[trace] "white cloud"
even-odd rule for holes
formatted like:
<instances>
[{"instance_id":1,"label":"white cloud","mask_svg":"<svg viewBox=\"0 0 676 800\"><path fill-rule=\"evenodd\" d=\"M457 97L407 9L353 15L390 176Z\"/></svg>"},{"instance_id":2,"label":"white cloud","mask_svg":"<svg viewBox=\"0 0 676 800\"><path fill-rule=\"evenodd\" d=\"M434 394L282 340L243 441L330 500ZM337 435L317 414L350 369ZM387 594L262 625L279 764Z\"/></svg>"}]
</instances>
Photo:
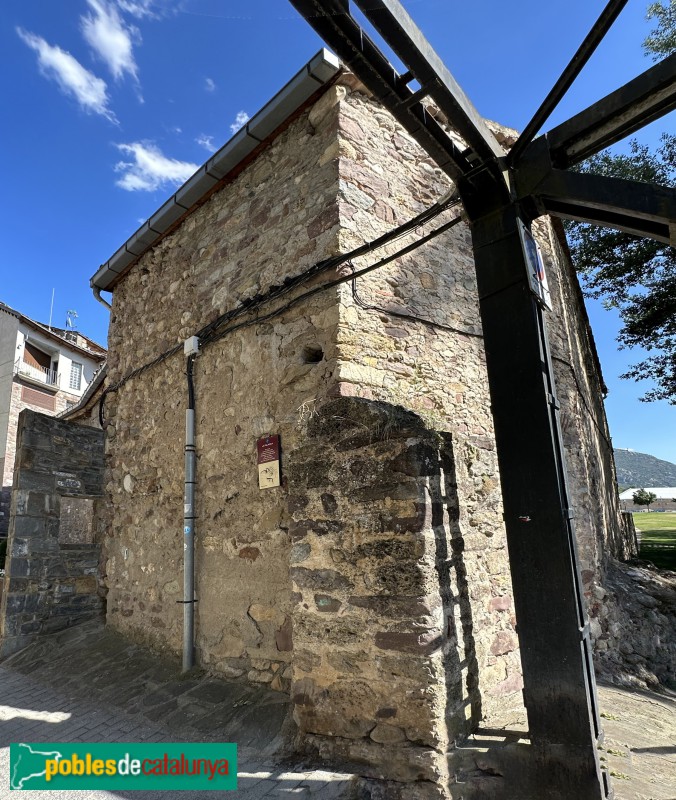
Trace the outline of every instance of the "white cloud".
<instances>
[{"instance_id":1,"label":"white cloud","mask_svg":"<svg viewBox=\"0 0 676 800\"><path fill-rule=\"evenodd\" d=\"M207 77L205 80L205 89L207 92L211 92L215 91L216 87L216 85L212 78Z\"/></svg>"},{"instance_id":2,"label":"white cloud","mask_svg":"<svg viewBox=\"0 0 676 800\"><path fill-rule=\"evenodd\" d=\"M233 135L244 125L250 120L249 116L246 112L242 110L237 113L235 120L230 126L230 129Z\"/></svg>"},{"instance_id":3,"label":"white cloud","mask_svg":"<svg viewBox=\"0 0 676 800\"><path fill-rule=\"evenodd\" d=\"M199 145L211 153L215 152L217 149L213 142L213 136L204 134L202 134L194 141Z\"/></svg>"},{"instance_id":4,"label":"white cloud","mask_svg":"<svg viewBox=\"0 0 676 800\"><path fill-rule=\"evenodd\" d=\"M157 16L153 8L155 4L155 0L117 0L118 7L124 12L138 18L148 17L153 18Z\"/></svg>"},{"instance_id":5,"label":"white cloud","mask_svg":"<svg viewBox=\"0 0 676 800\"><path fill-rule=\"evenodd\" d=\"M24 43L37 54L39 66L44 76L55 81L63 93L74 97L84 110L103 116L117 124L117 119L110 108L106 82L87 70L69 53L56 46L50 45L43 38L17 27L17 33Z\"/></svg>"},{"instance_id":6,"label":"white cloud","mask_svg":"<svg viewBox=\"0 0 676 800\"><path fill-rule=\"evenodd\" d=\"M198 168L197 164L177 160L166 157L153 142L135 142L127 144L122 143L116 145L121 152L133 159L129 161L119 161L114 168L116 172L122 173L122 177L116 181L116 185L128 191L151 191L168 186L178 186L185 182Z\"/></svg>"},{"instance_id":7,"label":"white cloud","mask_svg":"<svg viewBox=\"0 0 676 800\"><path fill-rule=\"evenodd\" d=\"M81 27L84 38L100 58L105 62L113 76L117 81L127 74L138 84L138 68L134 57L133 48L135 43L140 41L140 34L135 27L126 25L115 7L104 0L87 0L91 13L81 18Z\"/></svg>"}]
</instances>

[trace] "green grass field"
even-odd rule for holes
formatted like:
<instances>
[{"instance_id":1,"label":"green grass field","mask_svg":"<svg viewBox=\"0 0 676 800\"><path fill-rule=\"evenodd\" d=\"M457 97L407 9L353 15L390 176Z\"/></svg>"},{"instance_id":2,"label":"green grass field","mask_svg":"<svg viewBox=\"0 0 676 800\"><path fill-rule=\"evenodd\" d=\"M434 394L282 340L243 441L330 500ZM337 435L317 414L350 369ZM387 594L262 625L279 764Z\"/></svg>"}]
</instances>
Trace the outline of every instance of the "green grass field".
<instances>
[{"instance_id":1,"label":"green grass field","mask_svg":"<svg viewBox=\"0 0 676 800\"><path fill-rule=\"evenodd\" d=\"M676 571L676 513L667 513L649 512L647 513L637 513L633 515L635 525L641 532L640 558L651 561L658 567Z\"/></svg>"}]
</instances>

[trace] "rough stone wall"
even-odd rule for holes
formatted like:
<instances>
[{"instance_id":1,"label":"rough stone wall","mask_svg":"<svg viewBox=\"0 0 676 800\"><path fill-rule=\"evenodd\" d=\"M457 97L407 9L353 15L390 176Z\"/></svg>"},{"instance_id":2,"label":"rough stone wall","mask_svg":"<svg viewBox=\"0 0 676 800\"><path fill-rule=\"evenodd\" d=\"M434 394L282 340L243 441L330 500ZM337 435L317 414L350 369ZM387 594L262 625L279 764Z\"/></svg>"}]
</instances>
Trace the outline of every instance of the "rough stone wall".
<instances>
[{"instance_id":1,"label":"rough stone wall","mask_svg":"<svg viewBox=\"0 0 676 800\"><path fill-rule=\"evenodd\" d=\"M2 485L0 493L0 536L6 536L8 532L11 496L17 441L17 432L20 413L25 409L29 409L45 415L45 409L29 403L22 399L22 389L23 383L15 379L12 384L8 423L6 451L4 461L2 465ZM78 398L72 395L60 391L56 392L44 392L50 397L54 396L55 406L53 414L55 415L65 410L68 404L77 402ZM30 384L25 384L34 390L40 388Z\"/></svg>"},{"instance_id":2,"label":"rough stone wall","mask_svg":"<svg viewBox=\"0 0 676 800\"><path fill-rule=\"evenodd\" d=\"M600 634L600 628L594 621L599 611L599 594L603 593L604 571L609 558L624 560L636 555L636 539L623 524L618 494L612 444L603 406L604 389L597 358L577 279L572 268L561 223L550 219L541 219L534 223L545 260L552 295L553 313L547 315L551 352L561 412L561 423L565 446L570 490L583 583L591 619L594 639Z\"/></svg>"},{"instance_id":3,"label":"rough stone wall","mask_svg":"<svg viewBox=\"0 0 676 800\"><path fill-rule=\"evenodd\" d=\"M676 584L670 572L655 569L652 565L611 563L607 565L603 593L597 592L596 602L599 607L595 622L602 629L597 633L596 648L596 672L605 680L616 684L659 691L666 687L673 692L676 688Z\"/></svg>"},{"instance_id":4,"label":"rough stone wall","mask_svg":"<svg viewBox=\"0 0 676 800\"><path fill-rule=\"evenodd\" d=\"M327 756L341 755L366 765L364 771L405 781L445 779L444 751L471 727L509 725L522 712L520 671L469 228L464 223L389 266L290 308L269 322L248 327L203 348L195 363L197 438L197 653L200 664L228 676L289 691L305 743ZM291 123L255 160L142 259L116 287L110 333L109 386L189 336L223 312L331 254L363 244L427 207L447 191L449 182L403 131L348 78ZM183 435L186 388L183 354L175 354L106 396L106 558L109 624L140 640L179 652L181 645ZM574 283L564 275L553 293L570 318L555 323L555 355L584 375L587 404L599 403L586 331L576 321ZM283 485L263 492L257 485L254 442L265 433L281 433ZM564 428L571 451L593 423L577 424L577 399L563 374ZM589 540L586 564L597 567L600 515L579 528ZM407 239L354 262L355 270L394 250L458 212L456 208ZM588 476L580 461L574 476L580 498ZM598 442L584 452L596 459Z\"/></svg>"},{"instance_id":5,"label":"rough stone wall","mask_svg":"<svg viewBox=\"0 0 676 800\"><path fill-rule=\"evenodd\" d=\"M326 403L309 422L304 444L296 450L289 472L289 505L292 515L291 575L296 591L293 620L294 646L292 697L295 717L308 745L326 757L339 757L361 764L362 774L402 781L448 782L446 752L495 711L495 699L515 691L514 683L506 690L504 676L510 672L518 678L515 636L506 598L489 599L472 535L462 528L459 492L468 476L456 459L454 436L430 429L420 417L399 407L352 396ZM488 631L492 639L489 654L480 646ZM511 697L512 709L520 700Z\"/></svg>"},{"instance_id":6,"label":"rough stone wall","mask_svg":"<svg viewBox=\"0 0 676 800\"><path fill-rule=\"evenodd\" d=\"M300 437L299 420L311 412L327 391L335 365L335 331L338 314L335 292L328 292L283 314L275 323L246 328L205 348L195 363L198 474L196 540L197 648L199 662L226 675L289 689L292 591L288 565L290 548L285 488L259 490L255 457L257 438L267 433L281 433L283 468ZM298 118L230 184L216 194L137 265L115 290L110 333L109 382L114 385L122 376L198 330L226 310L336 251L338 173L331 147L336 137L335 91L329 90L321 108L328 117L320 131L311 112ZM120 630L155 646L180 651L182 638L182 588L183 430L187 395L184 358L181 353L112 394L106 399L108 469L106 490L110 503L106 552L109 592L108 621Z\"/></svg>"},{"instance_id":7,"label":"rough stone wall","mask_svg":"<svg viewBox=\"0 0 676 800\"><path fill-rule=\"evenodd\" d=\"M500 490L469 227L464 222L411 254L356 281L356 296L349 284L341 288L341 317L338 335L338 378L341 394L383 401L410 409L422 416L433 429L449 433L453 443L457 525L464 541L464 559L471 586L467 606L473 620L473 643L483 718L498 722L520 704L522 685L513 616L505 533L501 515ZM412 217L447 193L450 182L411 138L377 104L358 91L345 96L340 115L341 243L348 250ZM416 236L460 213L459 207L434 221ZM374 258L355 260L356 269ZM388 249L399 249L407 241L399 241ZM378 309L364 309L360 302Z\"/></svg>"},{"instance_id":8,"label":"rough stone wall","mask_svg":"<svg viewBox=\"0 0 676 800\"><path fill-rule=\"evenodd\" d=\"M104 600L99 588L98 574L100 549L92 540L91 527L83 519L81 503L78 524L69 526L67 508L73 508L77 500L94 502L103 492L103 432L73 425L26 409L19 418L16 465L13 487L4 591L0 607L0 655L6 655L22 648L37 636L65 628L104 613ZM72 534L79 530L80 539Z\"/></svg>"}]
</instances>

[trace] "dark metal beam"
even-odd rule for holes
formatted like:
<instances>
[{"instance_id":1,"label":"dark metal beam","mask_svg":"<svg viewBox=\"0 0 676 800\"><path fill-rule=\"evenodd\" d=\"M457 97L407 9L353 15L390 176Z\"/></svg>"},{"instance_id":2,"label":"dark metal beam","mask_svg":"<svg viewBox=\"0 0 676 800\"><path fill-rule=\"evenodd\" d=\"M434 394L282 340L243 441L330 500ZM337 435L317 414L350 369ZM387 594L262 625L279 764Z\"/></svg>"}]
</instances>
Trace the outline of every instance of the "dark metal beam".
<instances>
[{"instance_id":1,"label":"dark metal beam","mask_svg":"<svg viewBox=\"0 0 676 800\"><path fill-rule=\"evenodd\" d=\"M505 156L503 151L482 117L398 0L353 0L393 50L449 119L454 128L483 163Z\"/></svg>"},{"instance_id":2,"label":"dark metal beam","mask_svg":"<svg viewBox=\"0 0 676 800\"><path fill-rule=\"evenodd\" d=\"M601 225L670 244L670 228L676 221L676 189L629 180L553 169L538 184L532 191L543 212L558 216Z\"/></svg>"},{"instance_id":3,"label":"dark metal beam","mask_svg":"<svg viewBox=\"0 0 676 800\"><path fill-rule=\"evenodd\" d=\"M545 754L540 760L542 796L553 799L600 800L606 795L596 746L600 731L587 621L576 550L576 540L567 486L557 397L547 339L545 314L530 290L529 272L519 231L521 212L515 203L474 221L472 231L484 342L502 490L504 513L524 681L524 696L535 761L539 752ZM558 761L564 766L549 785L551 764Z\"/></svg>"},{"instance_id":4,"label":"dark metal beam","mask_svg":"<svg viewBox=\"0 0 676 800\"><path fill-rule=\"evenodd\" d=\"M550 131L546 135L551 154L552 163L557 167L568 167L611 145L676 108L676 54L673 54L634 79Z\"/></svg>"},{"instance_id":5,"label":"dark metal beam","mask_svg":"<svg viewBox=\"0 0 676 800\"><path fill-rule=\"evenodd\" d=\"M342 0L289 0L296 9L341 59L453 180L471 171L473 165L451 139L443 128L425 109L421 102L413 98L414 93L407 86L406 76L401 77L368 36L349 14L347 1Z\"/></svg>"},{"instance_id":6,"label":"dark metal beam","mask_svg":"<svg viewBox=\"0 0 676 800\"><path fill-rule=\"evenodd\" d=\"M614 229L640 237L651 239L676 247L676 228L670 229L668 225L645 221L638 223L636 219L629 214L623 214L616 212L609 212L602 209L591 209L585 205L559 201L547 198L544 202L546 213L564 219L593 224Z\"/></svg>"},{"instance_id":7,"label":"dark metal beam","mask_svg":"<svg viewBox=\"0 0 676 800\"><path fill-rule=\"evenodd\" d=\"M508 161L512 166L517 163L523 152L544 124L587 62L625 5L628 0L610 0L587 36L531 120L527 125L508 155Z\"/></svg>"}]
</instances>

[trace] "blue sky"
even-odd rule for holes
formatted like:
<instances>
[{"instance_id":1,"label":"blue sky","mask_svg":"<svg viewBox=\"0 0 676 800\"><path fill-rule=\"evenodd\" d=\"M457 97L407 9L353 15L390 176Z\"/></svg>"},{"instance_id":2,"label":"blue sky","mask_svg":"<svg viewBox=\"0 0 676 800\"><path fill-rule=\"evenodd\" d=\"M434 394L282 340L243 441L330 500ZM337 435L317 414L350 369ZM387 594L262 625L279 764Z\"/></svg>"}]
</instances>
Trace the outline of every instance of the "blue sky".
<instances>
[{"instance_id":1,"label":"blue sky","mask_svg":"<svg viewBox=\"0 0 676 800\"><path fill-rule=\"evenodd\" d=\"M68 309L77 311L80 331L104 343L108 313L90 296L89 277L248 116L254 114L321 46L320 40L285 0L4 0L0 32L0 89L5 110L2 153L5 184L0 234L3 258L0 299L31 317L47 321L53 287L55 291L53 324L63 327ZM491 0L403 0L406 7L483 115L519 129L525 125L605 5L603 1L573 0L563 4L530 0L508 3ZM617 319L594 303L589 309L609 392L607 408L614 443L676 462L676 409L664 403L639 403L638 398L649 386L619 380L618 375L641 355L616 348ZM641 43L652 26L644 20L646 2L630 0L615 26L546 127L556 124L638 74L653 63L642 55ZM656 144L661 130L673 129L673 115L640 134L641 141Z\"/></svg>"}]
</instances>

